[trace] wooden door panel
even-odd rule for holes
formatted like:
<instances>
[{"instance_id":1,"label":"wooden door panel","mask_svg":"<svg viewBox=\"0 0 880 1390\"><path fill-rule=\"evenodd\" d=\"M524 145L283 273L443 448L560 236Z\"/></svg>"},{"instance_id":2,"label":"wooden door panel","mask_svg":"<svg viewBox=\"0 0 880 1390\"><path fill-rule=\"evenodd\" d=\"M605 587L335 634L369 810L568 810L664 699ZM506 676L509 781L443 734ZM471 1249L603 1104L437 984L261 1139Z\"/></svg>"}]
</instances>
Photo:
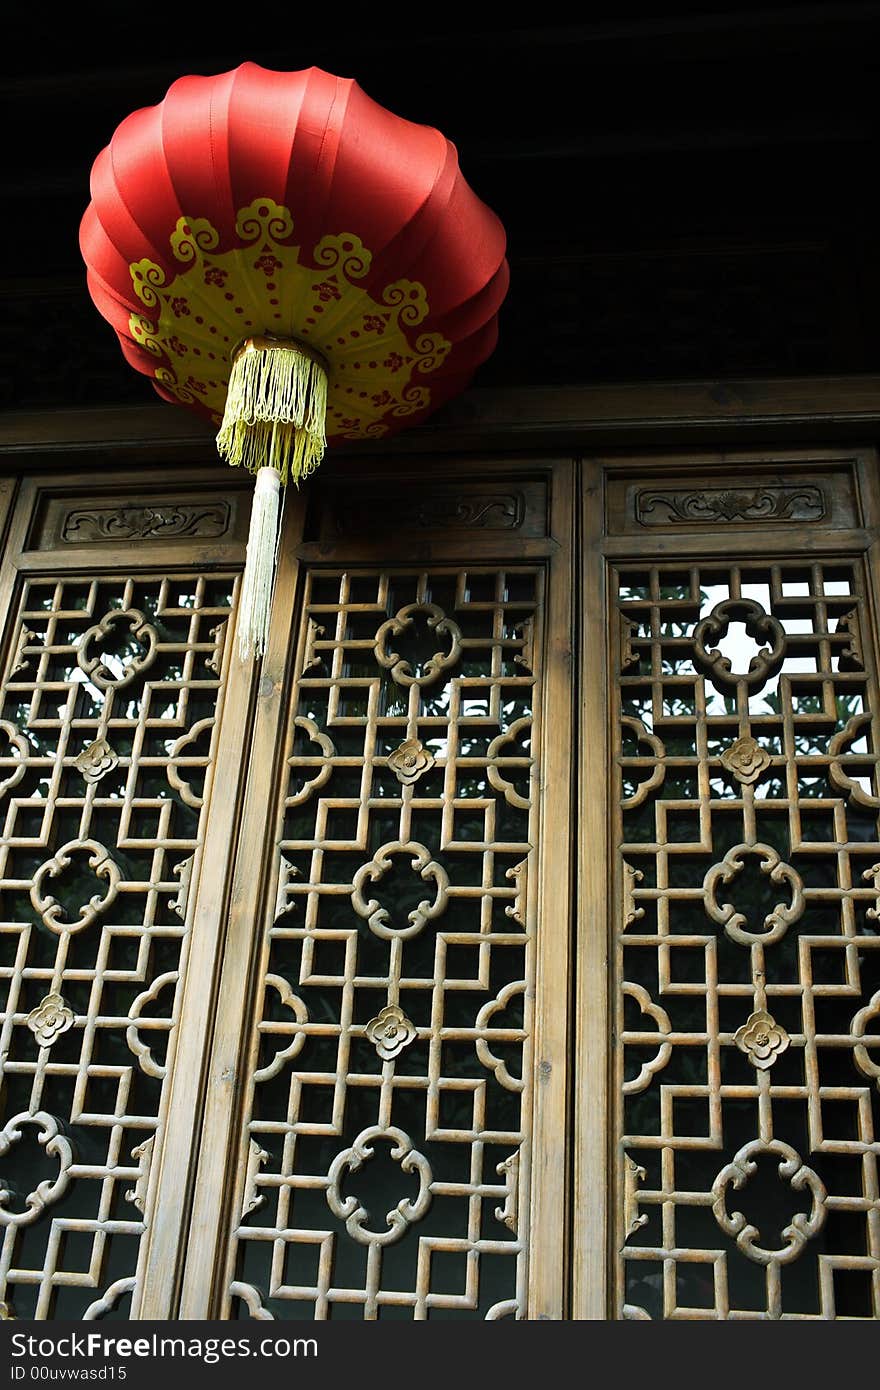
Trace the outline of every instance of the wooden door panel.
<instances>
[{"instance_id":1,"label":"wooden door panel","mask_svg":"<svg viewBox=\"0 0 880 1390\"><path fill-rule=\"evenodd\" d=\"M727 517L721 534L683 548L676 542L695 519L672 504L668 482L645 476L625 492L638 515L639 498L666 496L665 535L640 542L638 559L614 561L609 575L615 869L612 1091L615 1114L613 1249L618 1250L615 1315L627 1318L743 1319L880 1317L880 1228L877 1218L879 952L877 927L880 787L873 581L856 501L872 478L867 459L861 473L850 463L831 478L819 460L796 490L816 508L834 495L838 523L816 532L807 518L783 530L777 518L759 542L753 516ZM785 479L765 491L783 510L795 492Z\"/></svg>"},{"instance_id":2,"label":"wooden door panel","mask_svg":"<svg viewBox=\"0 0 880 1390\"><path fill-rule=\"evenodd\" d=\"M880 1311L877 1151L880 990L875 458L865 450L795 450L604 459L583 464L578 549L572 531L575 472L565 460L485 458L381 466L289 498L268 652L256 672L233 659L234 590L242 559L249 481L159 469L135 480L116 473L86 493L57 478L12 488L0 596L7 610L0 714L2 1067L0 1269L12 1315L75 1318L878 1318ZM578 846L577 914L570 865Z\"/></svg>"},{"instance_id":3,"label":"wooden door panel","mask_svg":"<svg viewBox=\"0 0 880 1390\"><path fill-rule=\"evenodd\" d=\"M159 497L178 519L176 544L162 537L162 567L154 568L157 546L119 550L112 528L90 535L100 563L41 524L59 493L51 485L25 488L15 516L2 582L10 599L3 636L4 675L0 700L0 856L3 1128L0 1132L0 1279L8 1316L67 1319L139 1316L148 1248L143 1236L157 1224L156 1190L166 1140L171 1071L198 1064L198 1051L180 1059L177 1044L201 885L219 868L207 853L206 830L223 742L221 731L240 546L220 565L193 564L192 548L204 510L194 509L190 535L180 523L189 501L168 485ZM66 493L64 513L96 514L95 498ZM180 1202L162 1218L180 1244L184 1214ZM101 515L117 514L111 499Z\"/></svg>"},{"instance_id":4,"label":"wooden door panel","mask_svg":"<svg viewBox=\"0 0 880 1390\"><path fill-rule=\"evenodd\" d=\"M567 893L567 835L539 830L539 817L558 827L567 815L570 774L567 583L543 558L523 562L517 523L545 558L557 549L548 532L548 476L519 488L514 467L504 525L485 530L489 496L466 491L457 510L453 470L436 523L460 563L406 563L407 550L423 550L422 534L408 527L385 540L386 563L363 563L377 543L371 512L344 511L345 527L335 534L321 494L324 563L313 562L314 542L303 541L295 594L292 565L279 580L266 680L287 667L263 724L275 726L277 742L252 784L237 873L257 918L244 913L221 990L221 1033L241 1029L235 1068L243 1104L234 1123L222 1104L209 1113L204 1150L226 1152L227 1228L210 1229L212 1173L197 1192L183 1312L211 1306L219 1317L352 1318L523 1317L531 1295L561 1314L564 1271L546 1236L564 1220L567 907L548 920L541 905ZM218 1085L232 1061L228 1046L218 1044L210 1073ZM552 1215L532 1251L529 1226L542 1205ZM561 485L553 524L565 531L571 511ZM539 965L554 956L563 968L542 990ZM479 560L465 561L473 525L480 526ZM554 1115L535 1144L534 1113ZM549 860L556 872L543 900L540 886ZM543 1190L533 1193L529 1177L537 1161ZM294 550L298 519L288 521L288 546Z\"/></svg>"}]
</instances>

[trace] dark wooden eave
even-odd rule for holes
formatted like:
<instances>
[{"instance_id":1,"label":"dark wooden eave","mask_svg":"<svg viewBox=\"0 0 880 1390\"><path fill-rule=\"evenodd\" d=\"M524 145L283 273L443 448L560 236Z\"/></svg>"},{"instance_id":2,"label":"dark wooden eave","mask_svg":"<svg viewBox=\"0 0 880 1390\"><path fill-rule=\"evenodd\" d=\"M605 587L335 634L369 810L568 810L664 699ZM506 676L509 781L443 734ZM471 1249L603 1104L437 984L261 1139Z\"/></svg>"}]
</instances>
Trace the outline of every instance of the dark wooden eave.
<instances>
[{"instance_id":1,"label":"dark wooden eave","mask_svg":"<svg viewBox=\"0 0 880 1390\"><path fill-rule=\"evenodd\" d=\"M581 453L597 448L653 445L664 449L680 444L815 443L824 439L870 444L880 433L880 375L836 378L632 383L592 387L471 390L424 425L390 439L330 450L321 471L356 469L360 459L467 450L547 450ZM152 457L215 465L214 430L200 418L170 405L154 404L143 406L108 406L67 410L0 413L0 471L11 472L42 467L57 468L61 455L88 455L91 467L142 451Z\"/></svg>"},{"instance_id":2,"label":"dark wooden eave","mask_svg":"<svg viewBox=\"0 0 880 1390\"><path fill-rule=\"evenodd\" d=\"M77 236L93 158L130 110L160 101L171 82L185 72L221 72L249 59L277 69L318 65L356 78L372 97L410 119L436 125L456 143L466 176L507 226L512 277L497 350L477 373L476 392L528 387L599 390L660 381L728 381L880 374L880 257L870 205L880 159L880 7L877 3L639 4L589 5L578 24L501 24L440 10L427 24L338 29L301 13L240 16L234 29L181 17L136 37L127 12L98 5L88 25L74 11L30 18L21 6L7 28L11 62L0 76L6 198L0 276L0 411L151 404L151 384L130 369L87 295Z\"/></svg>"}]
</instances>

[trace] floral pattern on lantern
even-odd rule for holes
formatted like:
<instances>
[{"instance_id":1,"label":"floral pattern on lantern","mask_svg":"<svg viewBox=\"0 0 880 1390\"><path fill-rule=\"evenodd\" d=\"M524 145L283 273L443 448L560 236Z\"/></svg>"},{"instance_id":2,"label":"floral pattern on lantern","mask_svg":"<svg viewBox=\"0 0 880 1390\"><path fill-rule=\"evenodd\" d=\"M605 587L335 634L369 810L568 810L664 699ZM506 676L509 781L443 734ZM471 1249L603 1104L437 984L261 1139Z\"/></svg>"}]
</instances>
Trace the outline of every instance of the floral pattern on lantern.
<instances>
[{"instance_id":1,"label":"floral pattern on lantern","mask_svg":"<svg viewBox=\"0 0 880 1390\"><path fill-rule=\"evenodd\" d=\"M369 271L373 255L355 235L325 236L309 253L298 243L290 210L263 196L238 212L236 227L241 246L221 253L218 232L206 219L179 218L168 245L181 270L169 285L164 268L148 257L130 264L132 290L151 317L132 312L128 326L133 341L157 359L154 378L182 404L194 404L193 391L220 423L230 374L229 354L245 332L282 332L297 315L305 315L296 332L301 340L319 347L329 366L327 433L343 438L377 437L389 431L391 417L404 418L428 407L431 395L425 377L443 365L452 345L441 333L412 333L430 312L424 285L405 279L384 286L376 298L358 283ZM391 388L386 368L363 341L370 334L381 336L384 353L390 348L402 368ZM345 310L328 334L325 306L345 293ZM268 249L254 261L251 242ZM247 273L255 269L264 273L260 281Z\"/></svg>"}]
</instances>

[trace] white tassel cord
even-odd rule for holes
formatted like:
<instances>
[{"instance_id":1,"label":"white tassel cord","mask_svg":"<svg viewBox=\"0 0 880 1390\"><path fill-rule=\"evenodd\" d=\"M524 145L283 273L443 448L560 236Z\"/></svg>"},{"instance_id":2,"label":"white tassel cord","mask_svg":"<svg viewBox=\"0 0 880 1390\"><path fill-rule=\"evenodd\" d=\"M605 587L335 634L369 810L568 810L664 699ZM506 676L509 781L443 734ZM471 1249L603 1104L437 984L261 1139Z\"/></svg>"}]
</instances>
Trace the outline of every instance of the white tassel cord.
<instances>
[{"instance_id":1,"label":"white tassel cord","mask_svg":"<svg viewBox=\"0 0 880 1390\"><path fill-rule=\"evenodd\" d=\"M246 561L242 584L238 620L239 655L242 662L248 662L252 651L257 659L265 652L268 639L269 621L274 583L280 524L282 479L275 467L262 467L257 471L250 522Z\"/></svg>"}]
</instances>

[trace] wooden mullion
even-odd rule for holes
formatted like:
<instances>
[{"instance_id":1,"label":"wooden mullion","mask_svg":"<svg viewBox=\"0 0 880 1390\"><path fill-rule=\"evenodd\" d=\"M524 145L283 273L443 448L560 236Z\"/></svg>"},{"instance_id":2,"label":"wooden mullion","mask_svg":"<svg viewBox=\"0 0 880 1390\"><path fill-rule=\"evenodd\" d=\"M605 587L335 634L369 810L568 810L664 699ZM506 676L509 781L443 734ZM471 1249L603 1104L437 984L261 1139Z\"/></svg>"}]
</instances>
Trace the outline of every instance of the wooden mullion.
<instances>
[{"instance_id":1,"label":"wooden mullion","mask_svg":"<svg viewBox=\"0 0 880 1390\"><path fill-rule=\"evenodd\" d=\"M235 844L249 729L254 669L239 662L232 631L227 644L228 681L217 710L221 733L211 791L210 809L190 930L191 942L174 1050L169 1052L164 1136L152 1181L153 1221L145 1236L146 1248L140 1294L131 1316L152 1321L174 1317L180 1278L185 1219L195 1179L195 1157L202 1123L206 1045L211 1036L219 960L223 940L232 851Z\"/></svg>"},{"instance_id":2,"label":"wooden mullion","mask_svg":"<svg viewBox=\"0 0 880 1390\"><path fill-rule=\"evenodd\" d=\"M18 556L18 569L24 573L36 573L55 569L89 576L119 569L121 563L131 563L130 558L121 559L124 550L138 557L137 572L162 571L170 572L182 568L189 570L231 566L240 561L243 547L241 542L200 541L184 539L161 542L120 541L100 546L81 546L55 551L29 551Z\"/></svg>"},{"instance_id":3,"label":"wooden mullion","mask_svg":"<svg viewBox=\"0 0 880 1390\"><path fill-rule=\"evenodd\" d=\"M683 534L671 528L660 533L659 544L649 547L645 541L645 552L658 554L668 562L669 558L704 558L707 554L721 565L727 556L738 557L751 551L759 565L768 554L791 553L792 531L783 527L768 527L760 532L731 531L723 534ZM818 529L806 535L800 530L797 534L797 554L803 557L804 568L809 566L809 556L842 555L856 555L864 552L870 542L870 535L864 530L835 531ZM631 536L609 537L604 544L605 553L610 558L632 559L637 553L638 538Z\"/></svg>"},{"instance_id":4,"label":"wooden mullion","mask_svg":"<svg viewBox=\"0 0 880 1390\"><path fill-rule=\"evenodd\" d=\"M576 1136L573 1213L574 1231L572 1254L573 1294L571 1317L578 1319L606 1319L609 1301L609 1174L608 1165L609 1127L614 1111L609 1096L609 971L611 959L608 889L608 807L610 766L607 751L608 622L606 618L605 563L602 552L604 509L602 469L597 463L585 462L582 491L582 538L579 578L581 596L578 741L579 803L576 821L578 875L575 1073L576 1095L574 1128Z\"/></svg>"},{"instance_id":5,"label":"wooden mullion","mask_svg":"<svg viewBox=\"0 0 880 1390\"><path fill-rule=\"evenodd\" d=\"M550 566L544 616L542 678L539 694L541 711L540 794L538 805L538 886L531 912L537 924L536 1000L533 1057L534 1074L530 1188L530 1244L527 1316L531 1319L560 1319L568 1316L566 1239L571 1139L569 1116L571 1076L570 1015L571 943L571 885L574 849L572 832L574 727L571 672L574 656L571 561L573 557L574 505L574 469L560 466L554 480L552 532L561 549Z\"/></svg>"},{"instance_id":6,"label":"wooden mullion","mask_svg":"<svg viewBox=\"0 0 880 1390\"><path fill-rule=\"evenodd\" d=\"M224 1273L228 1254L228 1239L238 1192L245 1174L236 1171L242 1095L248 1074L241 1060L247 1055L256 959L263 940L256 924L261 923L266 896L272 887L266 867L273 821L266 808L272 806L290 666L289 644L300 569L296 548L303 524L305 501L297 497L287 509L280 548L269 645L262 662L257 689L255 719L247 766L243 802L235 802L238 840L231 880L221 976L214 1019L213 1039L207 1069L201 1142L177 1317L188 1319L214 1318L225 1291Z\"/></svg>"}]
</instances>

